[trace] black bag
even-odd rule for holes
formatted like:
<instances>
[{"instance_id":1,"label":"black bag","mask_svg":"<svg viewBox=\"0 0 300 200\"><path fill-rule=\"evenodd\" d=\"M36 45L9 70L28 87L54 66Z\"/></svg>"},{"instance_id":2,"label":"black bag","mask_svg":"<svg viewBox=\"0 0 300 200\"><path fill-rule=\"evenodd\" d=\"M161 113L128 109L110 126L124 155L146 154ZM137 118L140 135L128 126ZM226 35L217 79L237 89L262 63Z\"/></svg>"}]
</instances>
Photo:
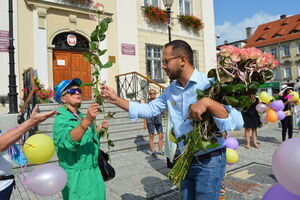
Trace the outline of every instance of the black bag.
<instances>
[{"instance_id":1,"label":"black bag","mask_svg":"<svg viewBox=\"0 0 300 200\"><path fill-rule=\"evenodd\" d=\"M115 176L115 169L110 165L108 161L109 159L109 155L100 149L99 152L98 160L99 168L101 172L102 176L105 182L106 181L113 179Z\"/></svg>"}]
</instances>

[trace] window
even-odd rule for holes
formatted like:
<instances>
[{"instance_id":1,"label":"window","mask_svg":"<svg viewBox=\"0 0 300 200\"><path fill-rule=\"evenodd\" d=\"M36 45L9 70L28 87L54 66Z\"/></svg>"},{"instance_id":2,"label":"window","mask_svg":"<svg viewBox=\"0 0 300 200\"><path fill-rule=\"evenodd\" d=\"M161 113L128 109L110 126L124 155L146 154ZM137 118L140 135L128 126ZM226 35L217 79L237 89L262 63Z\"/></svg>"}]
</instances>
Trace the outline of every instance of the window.
<instances>
[{"instance_id":1,"label":"window","mask_svg":"<svg viewBox=\"0 0 300 200\"><path fill-rule=\"evenodd\" d=\"M274 75L273 78L275 80L279 80L279 68L277 68L273 70Z\"/></svg>"},{"instance_id":2,"label":"window","mask_svg":"<svg viewBox=\"0 0 300 200\"><path fill-rule=\"evenodd\" d=\"M290 50L289 45L284 45L283 48L283 56L290 56Z\"/></svg>"},{"instance_id":3,"label":"window","mask_svg":"<svg viewBox=\"0 0 300 200\"><path fill-rule=\"evenodd\" d=\"M198 51L194 50L193 51L193 59L194 67L199 70L199 58Z\"/></svg>"},{"instance_id":4,"label":"window","mask_svg":"<svg viewBox=\"0 0 300 200\"><path fill-rule=\"evenodd\" d=\"M284 78L289 79L293 78L292 77L291 67L285 67L284 70Z\"/></svg>"},{"instance_id":5,"label":"window","mask_svg":"<svg viewBox=\"0 0 300 200\"><path fill-rule=\"evenodd\" d=\"M159 5L160 0L144 0L144 6L150 6L151 5L156 7L160 7L160 3Z\"/></svg>"},{"instance_id":6,"label":"window","mask_svg":"<svg viewBox=\"0 0 300 200\"><path fill-rule=\"evenodd\" d=\"M147 76L153 80L157 82L164 82L163 76L162 61L162 46L156 45L146 45L146 66Z\"/></svg>"},{"instance_id":7,"label":"window","mask_svg":"<svg viewBox=\"0 0 300 200\"><path fill-rule=\"evenodd\" d=\"M297 48L297 54L300 55L300 43L298 43Z\"/></svg>"},{"instance_id":8,"label":"window","mask_svg":"<svg viewBox=\"0 0 300 200\"><path fill-rule=\"evenodd\" d=\"M298 77L300 77L300 63L298 63L296 64L298 73Z\"/></svg>"},{"instance_id":9,"label":"window","mask_svg":"<svg viewBox=\"0 0 300 200\"><path fill-rule=\"evenodd\" d=\"M277 48L271 48L271 53L276 59L277 57Z\"/></svg>"},{"instance_id":10,"label":"window","mask_svg":"<svg viewBox=\"0 0 300 200\"><path fill-rule=\"evenodd\" d=\"M190 0L179 0L179 3L180 15L192 15L192 1Z\"/></svg>"}]
</instances>

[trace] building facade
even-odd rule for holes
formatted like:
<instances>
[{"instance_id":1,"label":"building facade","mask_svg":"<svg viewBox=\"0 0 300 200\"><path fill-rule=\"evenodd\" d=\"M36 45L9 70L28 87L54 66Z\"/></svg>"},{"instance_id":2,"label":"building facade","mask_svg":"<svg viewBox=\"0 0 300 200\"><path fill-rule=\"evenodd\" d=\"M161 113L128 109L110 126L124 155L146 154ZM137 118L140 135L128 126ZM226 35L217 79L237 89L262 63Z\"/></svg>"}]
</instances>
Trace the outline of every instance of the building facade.
<instances>
[{"instance_id":1,"label":"building facade","mask_svg":"<svg viewBox=\"0 0 300 200\"><path fill-rule=\"evenodd\" d=\"M93 69L82 57L82 53L87 51L91 33L95 28L97 22L91 19L89 15L92 11L90 7L80 3L88 1L70 0L22 0L14 2L14 32L16 53L15 54L17 82L18 93L20 94L23 87L22 82L22 74L27 68L32 67L36 75L46 87L52 88L62 80L76 77L80 78L85 82L91 82ZM106 39L101 43L101 47L108 49L107 53L101 58L101 62L112 61L114 66L104 71L101 78L106 80L108 84L116 88L115 75L136 71L167 86L169 82L162 69L162 46L168 42L168 30L167 25L159 25L148 22L143 13L146 6L152 5L165 9L162 0L102 0L98 1L104 5L104 17L109 17L113 20L109 27ZM213 8L213 0L174 0L171 10L172 12L171 27L172 39L183 39L191 45L194 51L195 66L201 71L206 72L215 64L215 38ZM192 15L202 20L205 27L196 32L187 29L179 23L178 15ZM1 68L5 69L0 75L2 85L0 94L8 94L8 52L0 52L0 62ZM0 14L4 23L0 23L0 35L8 30L8 22L7 1L0 1ZM85 99L91 99L91 90L86 88Z\"/></svg>"},{"instance_id":2,"label":"building facade","mask_svg":"<svg viewBox=\"0 0 300 200\"><path fill-rule=\"evenodd\" d=\"M300 79L300 14L297 15L286 17L286 15L282 15L279 20L260 25L250 39L245 47L256 47L265 52L269 52L273 54L280 63L280 66L274 70L274 81L279 81L283 83L289 82L292 83L298 82L296 81Z\"/></svg>"}]
</instances>

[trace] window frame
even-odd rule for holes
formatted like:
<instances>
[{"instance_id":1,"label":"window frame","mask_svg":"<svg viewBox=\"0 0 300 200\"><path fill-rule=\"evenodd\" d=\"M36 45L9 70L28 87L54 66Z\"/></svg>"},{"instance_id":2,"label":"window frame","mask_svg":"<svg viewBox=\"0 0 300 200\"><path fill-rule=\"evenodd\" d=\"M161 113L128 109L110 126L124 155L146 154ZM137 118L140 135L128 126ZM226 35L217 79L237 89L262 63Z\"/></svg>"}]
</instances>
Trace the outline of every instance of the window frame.
<instances>
[{"instance_id":1,"label":"window frame","mask_svg":"<svg viewBox=\"0 0 300 200\"><path fill-rule=\"evenodd\" d=\"M193 1L191 0L179 0L178 3L179 15L193 15L194 11L193 13ZM188 12L186 12L185 3L186 1L190 3L190 11ZM181 10L181 3L182 2L183 7Z\"/></svg>"},{"instance_id":2,"label":"window frame","mask_svg":"<svg viewBox=\"0 0 300 200\"><path fill-rule=\"evenodd\" d=\"M162 51L163 47L162 45L146 44L145 46L146 58L145 56L146 71L147 77L159 83L164 83L165 81L165 77L164 72L162 66L163 66L162 59ZM154 70L159 66L156 66L156 63L159 63L160 70ZM157 76L155 73L158 71L160 71L160 75ZM160 49L159 52L155 51L157 48ZM148 61L150 62L150 66L148 68ZM149 47L150 49L150 56L148 56L149 54ZM160 55L158 56L154 56L158 54ZM150 71L150 75L149 73ZM151 69L148 69L149 68Z\"/></svg>"},{"instance_id":3,"label":"window frame","mask_svg":"<svg viewBox=\"0 0 300 200\"><path fill-rule=\"evenodd\" d=\"M156 7L161 7L161 0L144 0L144 3L143 3L145 7L147 6L151 6L149 5ZM153 1L157 1L158 5L153 4ZM149 2L151 3L148 3Z\"/></svg>"},{"instance_id":4,"label":"window frame","mask_svg":"<svg viewBox=\"0 0 300 200\"><path fill-rule=\"evenodd\" d=\"M270 53L276 58L278 58L278 55L277 48L275 47L270 49Z\"/></svg>"},{"instance_id":5,"label":"window frame","mask_svg":"<svg viewBox=\"0 0 300 200\"><path fill-rule=\"evenodd\" d=\"M292 70L291 66L285 66L284 69L284 78L287 79L292 79ZM288 68L290 70L289 75L290 73L290 77L287 76L287 70Z\"/></svg>"},{"instance_id":6,"label":"window frame","mask_svg":"<svg viewBox=\"0 0 300 200\"><path fill-rule=\"evenodd\" d=\"M283 50L283 57L287 57L291 56L290 47L289 45L284 45L282 46Z\"/></svg>"}]
</instances>

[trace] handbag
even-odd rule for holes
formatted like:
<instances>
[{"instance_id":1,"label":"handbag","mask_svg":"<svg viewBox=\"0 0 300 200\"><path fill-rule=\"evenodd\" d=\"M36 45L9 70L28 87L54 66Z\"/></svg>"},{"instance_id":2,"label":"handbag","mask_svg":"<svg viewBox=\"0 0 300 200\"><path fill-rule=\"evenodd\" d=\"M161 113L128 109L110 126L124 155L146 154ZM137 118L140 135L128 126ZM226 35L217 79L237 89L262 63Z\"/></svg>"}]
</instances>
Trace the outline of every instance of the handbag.
<instances>
[{"instance_id":1,"label":"handbag","mask_svg":"<svg viewBox=\"0 0 300 200\"><path fill-rule=\"evenodd\" d=\"M100 149L99 151L98 162L99 168L100 170L104 181L108 181L114 178L115 176L115 169L110 165L108 161L109 159L109 155Z\"/></svg>"}]
</instances>

